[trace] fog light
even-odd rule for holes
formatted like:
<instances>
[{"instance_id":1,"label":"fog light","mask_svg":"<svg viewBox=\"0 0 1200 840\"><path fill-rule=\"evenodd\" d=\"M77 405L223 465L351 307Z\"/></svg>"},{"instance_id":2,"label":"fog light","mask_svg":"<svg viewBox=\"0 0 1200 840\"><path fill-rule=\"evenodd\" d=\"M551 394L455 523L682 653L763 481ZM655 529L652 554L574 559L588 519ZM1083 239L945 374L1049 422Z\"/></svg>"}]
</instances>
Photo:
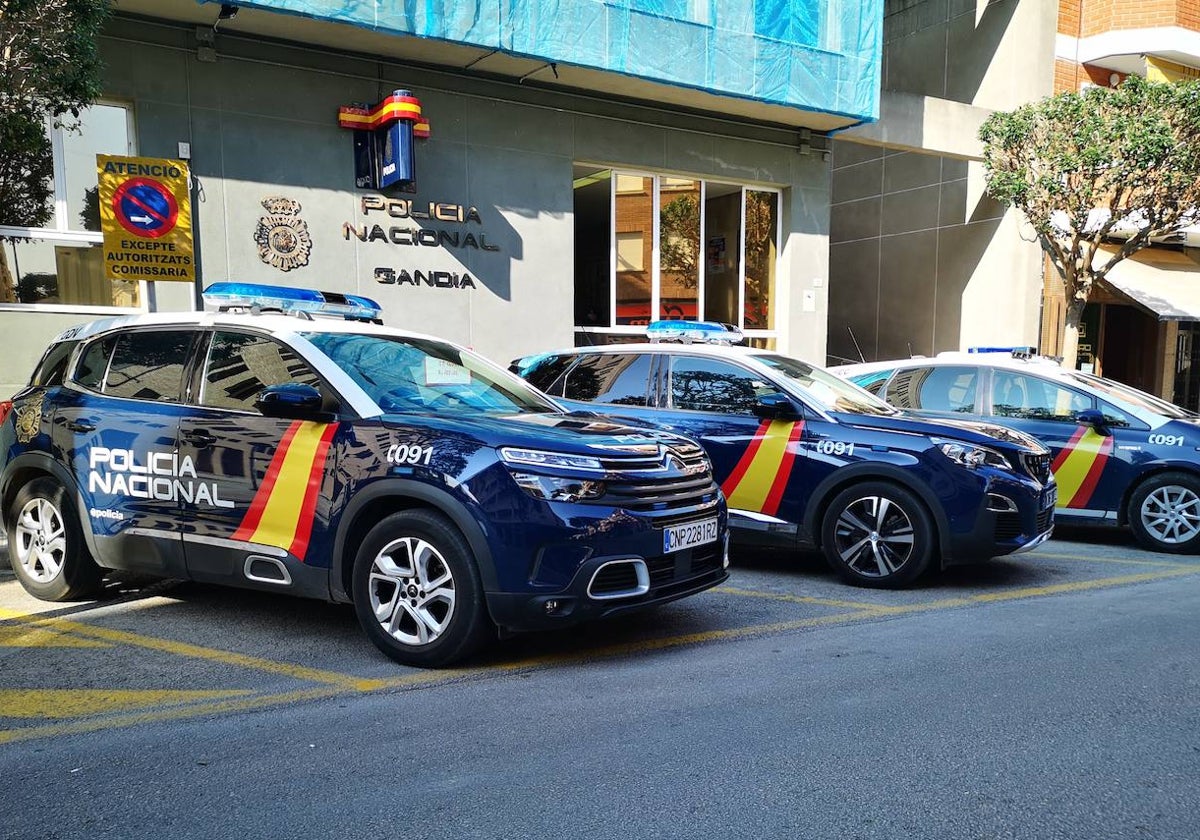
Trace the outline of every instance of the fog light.
<instances>
[{"instance_id":1,"label":"fog light","mask_svg":"<svg viewBox=\"0 0 1200 840\"><path fill-rule=\"evenodd\" d=\"M556 600L548 600L544 602L544 609L547 614L554 614L559 608L560 602Z\"/></svg>"}]
</instances>

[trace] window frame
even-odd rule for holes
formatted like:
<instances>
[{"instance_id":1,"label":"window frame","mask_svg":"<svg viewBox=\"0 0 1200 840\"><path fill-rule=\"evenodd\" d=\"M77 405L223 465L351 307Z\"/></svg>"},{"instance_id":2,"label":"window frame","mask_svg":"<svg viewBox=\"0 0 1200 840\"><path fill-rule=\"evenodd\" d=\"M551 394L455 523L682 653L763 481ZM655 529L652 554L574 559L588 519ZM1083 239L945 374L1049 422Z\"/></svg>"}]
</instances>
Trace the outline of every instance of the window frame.
<instances>
[{"instance_id":1,"label":"window frame","mask_svg":"<svg viewBox=\"0 0 1200 840\"><path fill-rule=\"evenodd\" d=\"M675 412L686 412L712 416L716 415L743 418L758 418L752 411L721 411L710 409L680 408L674 405L673 394L674 360L702 360L710 363L726 365L744 374L748 378L755 377L769 381L776 393L791 397L786 390L782 388L772 379L748 366L741 364L738 360L702 354L680 353L661 353L657 381L659 392L657 402L661 410Z\"/></svg>"},{"instance_id":2,"label":"window frame","mask_svg":"<svg viewBox=\"0 0 1200 840\"><path fill-rule=\"evenodd\" d=\"M607 325L573 325L575 333L617 336L645 336L645 326L617 324L617 286L618 260L617 203L619 178L628 177L651 180L651 293L650 306L651 320L656 320L655 313L661 313L662 299L661 235L662 185L664 180L675 179L693 180L699 184L699 240L697 306L698 316L704 316L707 287L707 265L705 245L708 188L710 183L735 184L739 187L739 218L737 275L738 281L737 326L748 339L779 340L783 331L780 325L782 313L780 289L783 284L783 187L733 182L715 177L681 175L629 168L607 167L595 163L598 168L608 168L610 173L609 196L609 261L608 272L609 320ZM746 329L745 324L746 286L747 192L765 192L775 195L775 232L776 251L774 268L776 293L774 323L771 329Z\"/></svg>"},{"instance_id":3,"label":"window frame","mask_svg":"<svg viewBox=\"0 0 1200 840\"><path fill-rule=\"evenodd\" d=\"M40 241L49 240L77 245L86 244L94 245L103 243L103 232L82 230L72 226L68 207L65 148L65 134L70 129L55 125L48 117L45 127L51 143L53 166L53 214L49 227L0 226L0 247L5 247L7 240L12 241L14 249L17 241ZM131 307L91 304L61 304L0 302L0 311L35 311L70 314L124 314L148 312L149 292L147 281L139 281L138 307ZM132 101L113 98L98 98L90 106L118 107L125 111L127 139L125 155L138 156L137 143L135 105Z\"/></svg>"},{"instance_id":4,"label":"window frame","mask_svg":"<svg viewBox=\"0 0 1200 840\"><path fill-rule=\"evenodd\" d=\"M193 405L193 385L198 345L204 331L196 325L182 324L162 324L112 330L89 337L80 342L74 351L62 384L84 393L106 399L153 405L188 406ZM165 332L191 333L191 339L181 374L180 400L150 400L105 392L117 348L122 338L130 336ZM106 359L104 372L96 389L78 381L79 366L91 348L107 341L113 342Z\"/></svg>"}]
</instances>

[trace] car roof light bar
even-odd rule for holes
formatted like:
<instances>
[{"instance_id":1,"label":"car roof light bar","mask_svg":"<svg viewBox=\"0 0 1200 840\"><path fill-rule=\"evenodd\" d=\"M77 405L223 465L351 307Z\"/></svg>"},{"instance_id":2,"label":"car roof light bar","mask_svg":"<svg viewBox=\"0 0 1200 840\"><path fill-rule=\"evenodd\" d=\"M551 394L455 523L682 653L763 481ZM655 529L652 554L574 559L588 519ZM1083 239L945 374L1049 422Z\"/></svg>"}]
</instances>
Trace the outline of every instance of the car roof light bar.
<instances>
[{"instance_id":1,"label":"car roof light bar","mask_svg":"<svg viewBox=\"0 0 1200 840\"><path fill-rule=\"evenodd\" d=\"M1003 354L1010 355L1015 358L1029 358L1037 355L1037 347L1026 345L1020 346L990 346L974 347L968 348L968 353L975 354Z\"/></svg>"},{"instance_id":2,"label":"car roof light bar","mask_svg":"<svg viewBox=\"0 0 1200 840\"><path fill-rule=\"evenodd\" d=\"M382 324L382 309L377 302L364 296L254 283L218 282L209 285L202 293L206 306L221 312L234 311L247 311L252 312L275 311L291 314L321 315Z\"/></svg>"},{"instance_id":3,"label":"car roof light bar","mask_svg":"<svg viewBox=\"0 0 1200 840\"><path fill-rule=\"evenodd\" d=\"M652 322L646 327L646 335L649 341L656 343L662 341L681 341L685 343L734 344L742 341L744 336L740 329L734 325L715 321L690 321L674 320L660 320Z\"/></svg>"}]
</instances>

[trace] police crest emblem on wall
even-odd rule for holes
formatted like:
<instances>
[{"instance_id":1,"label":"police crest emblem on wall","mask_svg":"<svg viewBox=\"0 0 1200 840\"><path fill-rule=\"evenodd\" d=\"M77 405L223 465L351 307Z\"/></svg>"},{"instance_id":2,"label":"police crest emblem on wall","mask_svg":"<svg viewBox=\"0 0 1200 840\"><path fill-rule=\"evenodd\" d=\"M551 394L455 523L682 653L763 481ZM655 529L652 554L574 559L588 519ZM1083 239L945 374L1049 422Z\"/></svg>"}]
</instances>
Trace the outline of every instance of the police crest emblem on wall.
<instances>
[{"instance_id":1,"label":"police crest emblem on wall","mask_svg":"<svg viewBox=\"0 0 1200 840\"><path fill-rule=\"evenodd\" d=\"M264 198L261 203L268 213L259 219L254 235L262 262L285 272L307 265L312 247L312 240L306 223L298 215L301 209L300 202L281 196Z\"/></svg>"}]
</instances>

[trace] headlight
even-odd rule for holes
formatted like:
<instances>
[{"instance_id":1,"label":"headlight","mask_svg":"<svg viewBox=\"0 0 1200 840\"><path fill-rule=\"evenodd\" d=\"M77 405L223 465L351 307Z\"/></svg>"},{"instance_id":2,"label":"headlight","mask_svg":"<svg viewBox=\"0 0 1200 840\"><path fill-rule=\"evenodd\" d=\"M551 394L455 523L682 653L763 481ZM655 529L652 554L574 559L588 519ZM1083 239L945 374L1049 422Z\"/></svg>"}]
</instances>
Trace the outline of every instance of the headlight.
<instances>
[{"instance_id":1,"label":"headlight","mask_svg":"<svg viewBox=\"0 0 1200 840\"><path fill-rule=\"evenodd\" d=\"M599 472L603 469L600 460L592 457L528 449L506 447L499 450L500 457L508 464L519 465L531 465L572 469L579 469Z\"/></svg>"},{"instance_id":2,"label":"headlight","mask_svg":"<svg viewBox=\"0 0 1200 840\"><path fill-rule=\"evenodd\" d=\"M982 446L956 441L951 441L934 438L933 443L951 460L960 465L970 468L981 466L988 466L1013 472L1013 467L1006 457L998 451Z\"/></svg>"},{"instance_id":3,"label":"headlight","mask_svg":"<svg viewBox=\"0 0 1200 840\"><path fill-rule=\"evenodd\" d=\"M551 501L576 502L582 499L595 499L603 495L605 491L604 482L569 478L545 476L513 471L513 476L519 486L536 498Z\"/></svg>"}]
</instances>

